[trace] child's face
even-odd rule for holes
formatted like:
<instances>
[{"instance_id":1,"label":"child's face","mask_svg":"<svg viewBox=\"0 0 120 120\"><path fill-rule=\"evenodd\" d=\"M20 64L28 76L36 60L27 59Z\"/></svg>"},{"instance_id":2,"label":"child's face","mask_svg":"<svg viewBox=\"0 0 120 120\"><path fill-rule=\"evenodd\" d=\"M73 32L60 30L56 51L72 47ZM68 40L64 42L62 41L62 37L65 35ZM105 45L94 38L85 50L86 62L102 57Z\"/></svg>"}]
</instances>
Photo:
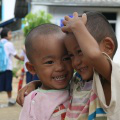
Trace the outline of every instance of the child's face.
<instances>
[{"instance_id":1,"label":"child's face","mask_svg":"<svg viewBox=\"0 0 120 120\"><path fill-rule=\"evenodd\" d=\"M10 40L11 40L12 36L12 32L10 30L7 35L7 39Z\"/></svg>"},{"instance_id":2,"label":"child's face","mask_svg":"<svg viewBox=\"0 0 120 120\"><path fill-rule=\"evenodd\" d=\"M93 75L93 68L89 63L89 62L84 56L75 38L72 34L68 35L67 34L65 41L65 45L67 49L68 53L69 54L72 61L72 65L75 70L80 74L83 80L91 80Z\"/></svg>"},{"instance_id":3,"label":"child's face","mask_svg":"<svg viewBox=\"0 0 120 120\"><path fill-rule=\"evenodd\" d=\"M35 50L34 60L33 64L35 71L39 77L41 81L43 84L43 89L61 89L65 88L68 84L71 78L72 78L73 73L72 64L71 66L71 61L68 55L63 41L64 33L60 35L58 34L56 34L44 36L39 36L39 38L37 38L37 43L33 44L35 45ZM40 39L42 40L39 40Z\"/></svg>"}]
</instances>

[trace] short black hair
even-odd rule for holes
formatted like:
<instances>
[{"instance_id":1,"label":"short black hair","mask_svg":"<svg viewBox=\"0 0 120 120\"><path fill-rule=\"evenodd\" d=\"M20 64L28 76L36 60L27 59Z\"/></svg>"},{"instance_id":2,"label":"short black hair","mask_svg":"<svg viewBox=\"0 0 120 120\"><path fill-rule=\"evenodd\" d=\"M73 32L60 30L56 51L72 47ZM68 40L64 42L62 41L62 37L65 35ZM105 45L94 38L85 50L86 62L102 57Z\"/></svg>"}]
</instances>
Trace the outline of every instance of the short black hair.
<instances>
[{"instance_id":1,"label":"short black hair","mask_svg":"<svg viewBox=\"0 0 120 120\"><path fill-rule=\"evenodd\" d=\"M86 26L88 30L91 34L96 40L99 44L104 38L109 37L112 39L115 45L115 49L113 55L115 54L117 49L118 45L115 33L112 27L106 18L102 13L98 12L97 12L91 11L93 12L86 12L87 17L87 21Z\"/></svg>"},{"instance_id":2,"label":"short black hair","mask_svg":"<svg viewBox=\"0 0 120 120\"><path fill-rule=\"evenodd\" d=\"M46 24L42 24L36 27L30 31L25 40L25 43L26 53L29 60L32 61L32 55L34 50L33 45L36 41L37 42L35 38L41 35L47 35L51 34L51 35L55 33L59 33L62 32L61 28L57 25L49 23L44 23Z\"/></svg>"},{"instance_id":3,"label":"short black hair","mask_svg":"<svg viewBox=\"0 0 120 120\"><path fill-rule=\"evenodd\" d=\"M11 31L9 28L5 27L4 27L1 32L1 38L3 38L7 37L9 31Z\"/></svg>"}]
</instances>

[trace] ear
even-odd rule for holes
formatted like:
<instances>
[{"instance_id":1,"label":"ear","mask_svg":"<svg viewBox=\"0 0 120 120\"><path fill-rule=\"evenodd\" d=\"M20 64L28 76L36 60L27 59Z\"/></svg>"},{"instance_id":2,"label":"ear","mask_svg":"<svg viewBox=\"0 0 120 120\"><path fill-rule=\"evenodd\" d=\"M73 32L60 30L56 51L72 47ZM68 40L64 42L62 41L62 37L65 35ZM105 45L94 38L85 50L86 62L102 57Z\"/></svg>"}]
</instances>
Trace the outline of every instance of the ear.
<instances>
[{"instance_id":1,"label":"ear","mask_svg":"<svg viewBox=\"0 0 120 120\"><path fill-rule=\"evenodd\" d=\"M106 53L111 57L113 57L114 49L115 51L115 46L113 41L112 38L108 37L104 38L100 43L100 47L101 51Z\"/></svg>"},{"instance_id":2,"label":"ear","mask_svg":"<svg viewBox=\"0 0 120 120\"><path fill-rule=\"evenodd\" d=\"M34 75L35 74L35 70L33 65L29 62L26 62L26 67L31 74Z\"/></svg>"}]
</instances>

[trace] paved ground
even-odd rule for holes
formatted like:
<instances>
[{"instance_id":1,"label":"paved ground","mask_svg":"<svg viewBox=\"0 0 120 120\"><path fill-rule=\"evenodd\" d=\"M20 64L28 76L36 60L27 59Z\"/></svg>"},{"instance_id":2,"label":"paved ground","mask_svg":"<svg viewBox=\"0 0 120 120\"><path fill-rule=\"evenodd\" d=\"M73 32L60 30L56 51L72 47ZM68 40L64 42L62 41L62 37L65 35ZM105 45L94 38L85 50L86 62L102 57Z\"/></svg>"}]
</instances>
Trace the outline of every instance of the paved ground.
<instances>
[{"instance_id":1,"label":"paved ground","mask_svg":"<svg viewBox=\"0 0 120 120\"><path fill-rule=\"evenodd\" d=\"M18 120L19 116L19 115L21 108L17 103L15 106L3 108L0 108L0 120ZM17 95L18 80L19 79L15 79L14 77L13 82L13 98L15 99ZM6 104L7 102L7 94L5 92L1 92L3 93L0 93L0 104Z\"/></svg>"}]
</instances>

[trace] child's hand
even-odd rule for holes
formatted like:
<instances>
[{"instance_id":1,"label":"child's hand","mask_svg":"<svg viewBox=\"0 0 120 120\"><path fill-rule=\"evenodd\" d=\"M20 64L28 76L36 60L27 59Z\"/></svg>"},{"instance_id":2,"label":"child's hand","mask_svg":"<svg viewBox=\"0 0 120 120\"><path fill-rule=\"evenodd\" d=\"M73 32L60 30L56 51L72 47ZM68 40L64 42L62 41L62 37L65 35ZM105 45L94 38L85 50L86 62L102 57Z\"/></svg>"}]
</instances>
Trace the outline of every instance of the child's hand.
<instances>
[{"instance_id":1,"label":"child's hand","mask_svg":"<svg viewBox=\"0 0 120 120\"><path fill-rule=\"evenodd\" d=\"M78 27L78 23L79 25L82 24L80 25L84 24L85 25L87 21L87 17L85 13L81 16L83 17L79 17L77 12L74 12L73 14L73 18L68 17L70 16L65 16L63 22L64 26L62 27L62 31L65 32L74 32L71 30L75 28Z\"/></svg>"},{"instance_id":2,"label":"child's hand","mask_svg":"<svg viewBox=\"0 0 120 120\"><path fill-rule=\"evenodd\" d=\"M35 84L34 85L32 81L31 83L30 83L25 86L20 90L19 91L17 97L17 99L16 100L19 105L23 106L25 96L29 95L28 94L34 90L35 90L36 87Z\"/></svg>"}]
</instances>

